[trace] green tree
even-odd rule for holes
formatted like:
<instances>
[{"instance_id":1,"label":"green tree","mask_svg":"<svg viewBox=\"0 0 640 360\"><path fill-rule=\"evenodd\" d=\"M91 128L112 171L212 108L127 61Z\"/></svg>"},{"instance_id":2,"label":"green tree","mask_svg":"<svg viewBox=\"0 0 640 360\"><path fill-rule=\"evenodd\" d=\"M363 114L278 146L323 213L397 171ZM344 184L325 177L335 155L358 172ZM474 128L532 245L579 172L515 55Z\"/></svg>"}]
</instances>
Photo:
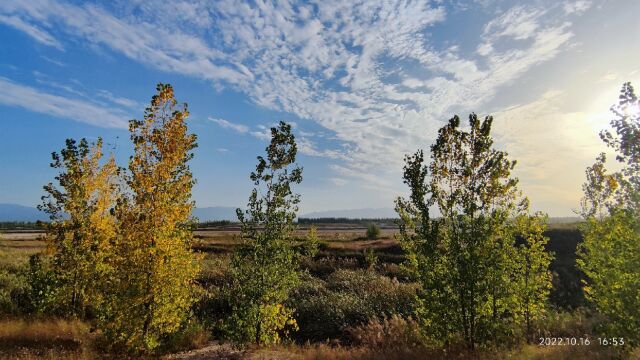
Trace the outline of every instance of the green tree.
<instances>
[{"instance_id":1,"label":"green tree","mask_svg":"<svg viewBox=\"0 0 640 360\"><path fill-rule=\"evenodd\" d=\"M409 199L396 199L396 210L400 217L400 241L408 255L407 266L421 284L418 313L427 333L437 340L454 341L460 336L471 349L477 344L495 339L513 320L514 308L519 300L514 285L518 249L512 219L527 213L528 200L520 196L515 178L510 176L516 162L508 160L506 152L493 149L493 140L490 134L492 118L488 117L481 122L474 113L469 116L470 131L460 130L460 119L456 116L439 130L437 140L431 147L431 163L426 166L423 151L405 157L404 180L411 192ZM442 217L434 219L429 213L431 207L436 207ZM536 305L543 306L537 299Z\"/></svg>"},{"instance_id":2,"label":"green tree","mask_svg":"<svg viewBox=\"0 0 640 360\"><path fill-rule=\"evenodd\" d=\"M618 172L608 172L606 168L606 157L603 153L598 156L595 164L586 170L587 181L583 186L582 215L586 221L582 229L584 241L578 250L578 265L586 276L585 295L595 306L597 310L609 318L610 323L608 336L621 336L636 346L640 340L640 287L640 242L640 119L639 102L631 83L625 83L622 88L619 103L610 108L616 117L610 122L616 134L606 130L601 133L602 140L616 152L616 159L623 168Z\"/></svg>"},{"instance_id":3,"label":"green tree","mask_svg":"<svg viewBox=\"0 0 640 360\"><path fill-rule=\"evenodd\" d=\"M297 148L290 125L280 121L278 126L271 129L272 140L266 150L266 159L259 155L255 171L249 176L255 187L251 193L246 211L237 210L237 215L242 227L242 244L233 256L231 269L232 279L231 299L234 315L228 320L227 329L230 336L239 343L254 342L258 344L278 343L288 331L298 329L294 317L294 310L283 305L294 287L299 284L300 260L304 253L309 253L307 246L297 246L292 233L300 196L292 192L291 185L302 183L302 169L295 164ZM316 242L314 228L310 233L310 244Z\"/></svg>"},{"instance_id":4,"label":"green tree","mask_svg":"<svg viewBox=\"0 0 640 360\"><path fill-rule=\"evenodd\" d=\"M52 256L51 266L52 278L55 283L54 290L47 293L54 298L49 303L68 315L84 317L89 307L98 308L102 300L102 280L109 276L109 268L104 260L111 255L111 241L115 232L115 218L110 214L118 197L118 170L113 156L104 164L99 163L103 156L101 138L93 146L83 138L79 143L72 139L67 139L65 148L59 153L53 153L51 167L61 170L56 177L59 187L51 183L44 187L46 195L42 197L43 203L38 207L50 215L51 222L47 230L48 253Z\"/></svg>"},{"instance_id":5,"label":"green tree","mask_svg":"<svg viewBox=\"0 0 640 360\"><path fill-rule=\"evenodd\" d=\"M134 351L151 351L160 345L164 337L179 330L189 317L196 287L195 280L199 270L199 257L191 251L192 236L190 220L194 204L191 198L191 189L195 182L188 165L193 156L192 150L196 147L196 136L188 132L186 120L189 115L186 104L179 106L174 97L173 87L167 84L159 84L143 119L130 121L131 139L134 145L134 153L129 162L129 172L126 178L129 189L129 196L121 201L116 208L116 215L119 221L118 231L115 243L115 255L111 260L112 266L118 270L114 275L110 284L108 311L102 319L102 326L109 339Z\"/></svg>"},{"instance_id":6,"label":"green tree","mask_svg":"<svg viewBox=\"0 0 640 360\"><path fill-rule=\"evenodd\" d=\"M367 226L366 234L366 238L372 240L378 239L380 235L380 228L377 224L373 223L369 223Z\"/></svg>"},{"instance_id":7,"label":"green tree","mask_svg":"<svg viewBox=\"0 0 640 360\"><path fill-rule=\"evenodd\" d=\"M511 231L517 236L519 244L513 258L514 270L512 280L511 278L514 297L514 303L513 312L517 322L523 324L527 340L533 341L533 322L542 318L546 311L546 304L552 285L552 276L549 267L553 256L545 249L549 239L543 235L546 228L547 216L539 213L533 216L521 215L517 217L511 222L512 226Z\"/></svg>"}]
</instances>

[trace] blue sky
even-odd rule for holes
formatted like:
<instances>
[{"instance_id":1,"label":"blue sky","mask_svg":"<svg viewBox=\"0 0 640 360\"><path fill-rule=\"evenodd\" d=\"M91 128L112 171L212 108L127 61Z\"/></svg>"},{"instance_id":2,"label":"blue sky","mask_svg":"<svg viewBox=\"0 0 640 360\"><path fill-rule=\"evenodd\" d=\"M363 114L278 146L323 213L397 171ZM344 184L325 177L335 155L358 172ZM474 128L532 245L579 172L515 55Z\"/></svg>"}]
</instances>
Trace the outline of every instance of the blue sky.
<instances>
[{"instance_id":1,"label":"blue sky","mask_svg":"<svg viewBox=\"0 0 640 360\"><path fill-rule=\"evenodd\" d=\"M158 82L172 83L178 99L190 104L190 128L199 136L199 147L191 165L198 182L193 194L198 206L243 206L251 185L247 176L267 143L266 130L280 120L293 122L300 149L299 162L304 168L301 211L392 207L394 198L407 192L401 180L402 156L419 148L428 149L438 130L454 113L465 117L470 112L494 115L496 146L509 152L518 162L516 173L534 208L556 216L569 216L578 205L585 169L604 148L596 135L610 121L608 110L624 80L640 83L640 25L636 18L640 8L638 1L421 1L349 2L334 0L304 2L170 1L132 1L88 2L53 0L3 0L0 4L0 180L0 203L38 205L43 186L55 175L48 167L51 152L60 149L67 137L105 138L123 167L130 153L126 120L140 117Z\"/></svg>"}]
</instances>

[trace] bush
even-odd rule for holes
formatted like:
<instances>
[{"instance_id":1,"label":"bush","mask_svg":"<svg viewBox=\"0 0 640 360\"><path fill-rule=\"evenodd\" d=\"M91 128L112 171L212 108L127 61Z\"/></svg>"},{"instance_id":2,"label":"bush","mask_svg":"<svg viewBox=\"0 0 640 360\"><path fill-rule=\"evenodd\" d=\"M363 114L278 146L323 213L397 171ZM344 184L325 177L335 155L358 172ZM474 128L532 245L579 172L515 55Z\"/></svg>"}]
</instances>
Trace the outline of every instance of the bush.
<instances>
[{"instance_id":1,"label":"bush","mask_svg":"<svg viewBox=\"0 0 640 360\"><path fill-rule=\"evenodd\" d=\"M374 269L376 266L379 260L376 254L374 249L370 248L364 250L364 259L368 269Z\"/></svg>"},{"instance_id":2,"label":"bush","mask_svg":"<svg viewBox=\"0 0 640 360\"><path fill-rule=\"evenodd\" d=\"M420 328L417 322L410 318L406 319L398 315L389 316L382 319L372 319L366 324L346 329L347 333L352 344L358 346L363 346L372 349L402 349L415 348L422 345L424 341Z\"/></svg>"},{"instance_id":3,"label":"bush","mask_svg":"<svg viewBox=\"0 0 640 360\"><path fill-rule=\"evenodd\" d=\"M295 317L300 329L294 336L299 340L317 340L336 339L349 340L345 333L347 328L365 324L372 320L381 319L395 315L408 316L412 313L415 299L416 289L416 284L403 284L370 271L360 270L337 270L325 280L310 277L303 280L302 285L295 290L289 301L288 305L296 310Z\"/></svg>"},{"instance_id":4,"label":"bush","mask_svg":"<svg viewBox=\"0 0 640 360\"><path fill-rule=\"evenodd\" d=\"M24 305L28 290L28 284L24 274L24 270L20 271L11 271L0 267L0 315L14 315L23 312Z\"/></svg>"},{"instance_id":5,"label":"bush","mask_svg":"<svg viewBox=\"0 0 640 360\"><path fill-rule=\"evenodd\" d=\"M534 323L534 338L547 337L583 337L587 335L593 335L597 329L605 322L603 317L584 308L578 308L572 312L556 311L549 311L540 319Z\"/></svg>"},{"instance_id":6,"label":"bush","mask_svg":"<svg viewBox=\"0 0 640 360\"><path fill-rule=\"evenodd\" d=\"M210 334L201 323L193 320L187 322L176 332L165 336L162 340L162 346L159 352L166 353L190 350L200 348L206 345L210 338Z\"/></svg>"},{"instance_id":7,"label":"bush","mask_svg":"<svg viewBox=\"0 0 640 360\"><path fill-rule=\"evenodd\" d=\"M60 311L60 306L56 301L54 294L55 290L55 280L51 271L48 258L38 254L34 254L29 257L29 262L7 267L0 268L0 315L37 314L59 315Z\"/></svg>"},{"instance_id":8,"label":"bush","mask_svg":"<svg viewBox=\"0 0 640 360\"><path fill-rule=\"evenodd\" d=\"M366 238L372 240L378 239L380 235L380 228L377 224L373 223L371 223L367 225Z\"/></svg>"},{"instance_id":9,"label":"bush","mask_svg":"<svg viewBox=\"0 0 640 360\"><path fill-rule=\"evenodd\" d=\"M323 278L327 278L331 274L340 269L347 269L356 270L360 268L361 266L357 258L349 257L332 257L322 257L318 259L306 259L303 263L303 268L309 271L312 275Z\"/></svg>"}]
</instances>

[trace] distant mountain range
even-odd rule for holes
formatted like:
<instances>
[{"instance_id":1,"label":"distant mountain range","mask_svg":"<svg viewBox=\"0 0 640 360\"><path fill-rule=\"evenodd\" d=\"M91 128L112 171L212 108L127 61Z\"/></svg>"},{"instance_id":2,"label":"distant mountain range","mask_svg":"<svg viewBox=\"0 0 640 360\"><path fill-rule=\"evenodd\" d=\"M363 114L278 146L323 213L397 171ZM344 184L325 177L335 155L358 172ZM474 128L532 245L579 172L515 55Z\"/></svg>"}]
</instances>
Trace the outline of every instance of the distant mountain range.
<instances>
[{"instance_id":1,"label":"distant mountain range","mask_svg":"<svg viewBox=\"0 0 640 360\"><path fill-rule=\"evenodd\" d=\"M223 220L236 221L237 219L236 212L236 208L232 207L205 207L193 209L193 216L197 217L200 222L209 221L219 221Z\"/></svg>"},{"instance_id":2,"label":"distant mountain range","mask_svg":"<svg viewBox=\"0 0 640 360\"><path fill-rule=\"evenodd\" d=\"M396 218L398 216L392 208L360 208L362 209L338 210L334 210L311 212L298 215L302 218L339 218L362 219ZM48 220L48 216L37 209L33 207L24 206L15 204L0 204L0 222L7 221L19 221L34 222L38 220L44 221ZM233 221L237 221L236 208L232 207L203 207L194 209L193 215L198 218L200 222L226 220ZM564 223L580 221L579 217L553 217L549 219L549 223Z\"/></svg>"},{"instance_id":3,"label":"distant mountain range","mask_svg":"<svg viewBox=\"0 0 640 360\"><path fill-rule=\"evenodd\" d=\"M44 221L49 219L45 213L41 212L36 208L14 204L0 204L0 221L17 221L34 222L39 220Z\"/></svg>"},{"instance_id":4,"label":"distant mountain range","mask_svg":"<svg viewBox=\"0 0 640 360\"><path fill-rule=\"evenodd\" d=\"M37 208L14 204L0 204L0 221L17 221L34 222L39 220L44 221L49 220L48 216L44 213L38 210ZM205 207L203 208L196 208L193 213L200 221L237 220L235 208L231 207Z\"/></svg>"},{"instance_id":5,"label":"distant mountain range","mask_svg":"<svg viewBox=\"0 0 640 360\"><path fill-rule=\"evenodd\" d=\"M360 208L362 209L339 210L333 210L312 212L304 214L300 214L299 217L304 218L339 218L362 219L391 218L397 218L397 213L391 208Z\"/></svg>"}]
</instances>

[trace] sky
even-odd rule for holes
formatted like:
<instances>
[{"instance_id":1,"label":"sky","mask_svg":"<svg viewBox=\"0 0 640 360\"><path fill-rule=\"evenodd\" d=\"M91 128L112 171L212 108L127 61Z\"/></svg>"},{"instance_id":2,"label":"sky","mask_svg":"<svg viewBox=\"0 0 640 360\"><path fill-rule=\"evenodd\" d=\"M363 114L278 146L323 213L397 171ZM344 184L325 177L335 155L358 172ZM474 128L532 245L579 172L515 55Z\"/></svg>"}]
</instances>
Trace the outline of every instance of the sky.
<instances>
[{"instance_id":1,"label":"sky","mask_svg":"<svg viewBox=\"0 0 640 360\"><path fill-rule=\"evenodd\" d=\"M640 84L640 23L637 19L639 0L585 1L356 1L332 0L310 1L125 1L1 0L0 11L0 202L34 206L39 203L43 185L53 180L56 172L48 167L51 153L63 147L65 138L102 138L124 167L131 153L127 120L141 117L159 82L172 84L178 101L189 103L189 127L199 138L191 168L198 181L192 193L198 207L245 205L252 185L248 176L269 140L268 129L281 120L292 123L299 148L298 163L304 167L304 181L296 189L302 196L301 213L326 210L393 207L394 198L408 194L402 179L403 155L429 148L438 131L455 113L465 120L470 112L494 116L495 146L519 161L514 172L533 209L554 216L571 216L578 207L585 170L605 148L597 135L611 120L610 110L624 81Z\"/></svg>"}]
</instances>

